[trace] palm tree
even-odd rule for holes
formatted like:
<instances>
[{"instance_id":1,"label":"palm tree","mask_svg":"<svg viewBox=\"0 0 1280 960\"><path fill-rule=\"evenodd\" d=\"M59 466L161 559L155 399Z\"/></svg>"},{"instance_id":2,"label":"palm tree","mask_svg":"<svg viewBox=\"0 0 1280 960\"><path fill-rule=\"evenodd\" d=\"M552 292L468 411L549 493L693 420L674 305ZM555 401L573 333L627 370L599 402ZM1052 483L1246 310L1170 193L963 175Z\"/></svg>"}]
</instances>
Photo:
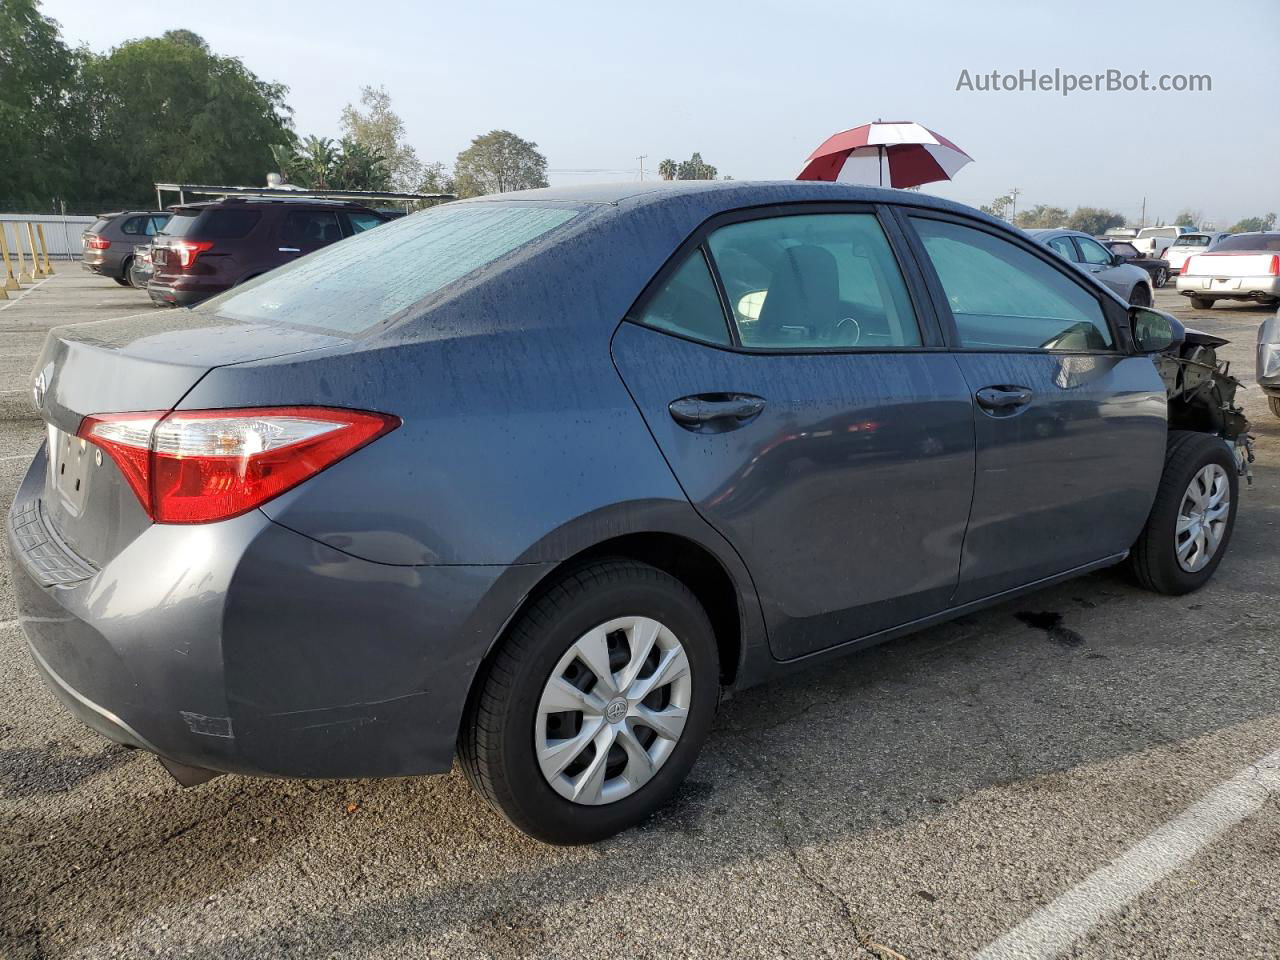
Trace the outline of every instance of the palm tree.
<instances>
[{"instance_id":1,"label":"palm tree","mask_svg":"<svg viewBox=\"0 0 1280 960\"><path fill-rule=\"evenodd\" d=\"M670 159L665 159L658 164L658 172L661 178L668 181L674 180L678 169L676 162Z\"/></svg>"}]
</instances>

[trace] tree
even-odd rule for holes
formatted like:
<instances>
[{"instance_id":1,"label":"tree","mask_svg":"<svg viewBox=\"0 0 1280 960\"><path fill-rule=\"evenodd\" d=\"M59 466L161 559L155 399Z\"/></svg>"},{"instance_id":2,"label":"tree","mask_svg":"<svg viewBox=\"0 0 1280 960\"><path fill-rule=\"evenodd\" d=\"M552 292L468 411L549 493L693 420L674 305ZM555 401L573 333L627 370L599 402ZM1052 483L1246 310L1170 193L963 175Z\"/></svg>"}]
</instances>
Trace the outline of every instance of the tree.
<instances>
[{"instance_id":1,"label":"tree","mask_svg":"<svg viewBox=\"0 0 1280 960\"><path fill-rule=\"evenodd\" d=\"M346 138L359 145L364 150L385 158L391 189L408 192L415 189L423 177L423 168L414 148L404 142L404 122L392 109L390 96L383 87L361 87L360 104L365 108L363 112L350 104L343 108L340 122Z\"/></svg>"},{"instance_id":2,"label":"tree","mask_svg":"<svg viewBox=\"0 0 1280 960\"><path fill-rule=\"evenodd\" d=\"M1269 213L1263 217L1254 217L1244 218L1231 227L1229 232L1235 233L1267 231L1272 229L1276 222L1276 213Z\"/></svg>"},{"instance_id":3,"label":"tree","mask_svg":"<svg viewBox=\"0 0 1280 960\"><path fill-rule=\"evenodd\" d=\"M1012 196L1008 195L1004 195L996 198L989 204L980 206L981 211L995 217L1002 219L1006 219L1006 215L1014 201Z\"/></svg>"},{"instance_id":4,"label":"tree","mask_svg":"<svg viewBox=\"0 0 1280 960\"><path fill-rule=\"evenodd\" d=\"M458 155L455 167L456 192L463 197L548 186L546 177L547 159L536 149L537 145L505 130L494 130L474 138L470 146Z\"/></svg>"},{"instance_id":5,"label":"tree","mask_svg":"<svg viewBox=\"0 0 1280 960\"><path fill-rule=\"evenodd\" d=\"M436 193L454 194L457 187L454 175L440 162L431 162L424 165L421 179L415 188L416 192L425 194Z\"/></svg>"},{"instance_id":6,"label":"tree","mask_svg":"<svg viewBox=\"0 0 1280 960\"><path fill-rule=\"evenodd\" d=\"M1016 218L1016 225L1025 229L1048 228L1060 227L1068 222L1068 211L1064 208L1042 204L1038 204L1019 213Z\"/></svg>"},{"instance_id":7,"label":"tree","mask_svg":"<svg viewBox=\"0 0 1280 960\"><path fill-rule=\"evenodd\" d=\"M665 180L712 180L716 178L717 169L713 166L704 162L699 152L694 152L689 160L679 162L669 159L665 159L658 164L658 174Z\"/></svg>"},{"instance_id":8,"label":"tree","mask_svg":"<svg viewBox=\"0 0 1280 960\"><path fill-rule=\"evenodd\" d=\"M92 153L82 159L78 177L87 195L145 203L152 197L152 182L157 180L223 184L260 184L273 163L272 146L293 144L291 112L284 99L287 87L258 79L239 59L216 55L197 34L180 29L158 37L126 42L104 56L89 55L84 66L85 95L90 108L94 143Z\"/></svg>"},{"instance_id":9,"label":"tree","mask_svg":"<svg viewBox=\"0 0 1280 960\"><path fill-rule=\"evenodd\" d=\"M1066 225L1071 229L1093 235L1103 235L1108 229L1125 225L1125 217L1117 212L1100 208L1086 207L1077 207L1068 220Z\"/></svg>"},{"instance_id":10,"label":"tree","mask_svg":"<svg viewBox=\"0 0 1280 960\"><path fill-rule=\"evenodd\" d=\"M5 0L0 6L0 154L0 203L47 209L55 196L65 196L75 181L75 153L83 148L84 137L74 129L80 55L68 49L59 36L58 22L40 15L36 0Z\"/></svg>"},{"instance_id":11,"label":"tree","mask_svg":"<svg viewBox=\"0 0 1280 960\"><path fill-rule=\"evenodd\" d=\"M1198 210L1183 209L1177 216L1174 221L1174 226L1184 226L1193 228L1197 227L1203 218L1202 212Z\"/></svg>"},{"instance_id":12,"label":"tree","mask_svg":"<svg viewBox=\"0 0 1280 960\"><path fill-rule=\"evenodd\" d=\"M308 189L383 191L390 189L386 160L375 151L346 137L336 144L330 139L312 135L305 138L292 149L277 146L272 150L278 169L289 182Z\"/></svg>"}]
</instances>

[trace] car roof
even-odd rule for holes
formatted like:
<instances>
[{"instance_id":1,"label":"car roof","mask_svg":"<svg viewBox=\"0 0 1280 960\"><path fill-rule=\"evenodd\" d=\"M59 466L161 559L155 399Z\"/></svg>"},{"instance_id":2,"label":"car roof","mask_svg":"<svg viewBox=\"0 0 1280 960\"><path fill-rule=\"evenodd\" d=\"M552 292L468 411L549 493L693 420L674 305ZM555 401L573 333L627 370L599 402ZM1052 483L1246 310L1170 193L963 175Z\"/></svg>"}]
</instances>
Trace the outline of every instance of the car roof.
<instances>
[{"instance_id":1,"label":"car roof","mask_svg":"<svg viewBox=\"0 0 1280 960\"><path fill-rule=\"evenodd\" d=\"M281 197L223 197L216 200L188 202L171 206L167 212L174 213L181 211L200 211L211 208L234 207L252 205L271 205L313 206L323 208L366 210L374 209L354 202L308 197L293 198Z\"/></svg>"},{"instance_id":2,"label":"car roof","mask_svg":"<svg viewBox=\"0 0 1280 960\"><path fill-rule=\"evenodd\" d=\"M471 198L454 202L460 204L499 202L560 202L628 208L647 206L696 204L712 213L772 204L802 202L838 202L893 203L950 211L990 221L1008 228L1008 224L968 207L943 198L914 191L843 183L787 180L777 181L656 181L595 184L536 189Z\"/></svg>"},{"instance_id":3,"label":"car roof","mask_svg":"<svg viewBox=\"0 0 1280 960\"><path fill-rule=\"evenodd\" d=\"M119 217L137 215L168 216L171 215L171 211L163 211L143 209L126 210L104 213L100 213L95 216L99 219L113 219Z\"/></svg>"}]
</instances>

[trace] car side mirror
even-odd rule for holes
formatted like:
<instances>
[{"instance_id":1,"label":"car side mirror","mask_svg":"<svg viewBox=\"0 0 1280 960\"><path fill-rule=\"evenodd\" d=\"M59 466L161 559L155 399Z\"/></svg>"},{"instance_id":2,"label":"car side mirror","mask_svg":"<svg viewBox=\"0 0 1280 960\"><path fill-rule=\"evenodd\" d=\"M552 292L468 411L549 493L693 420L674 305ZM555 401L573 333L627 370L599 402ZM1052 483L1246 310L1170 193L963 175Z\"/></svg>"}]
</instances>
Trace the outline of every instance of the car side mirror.
<instances>
[{"instance_id":1,"label":"car side mirror","mask_svg":"<svg viewBox=\"0 0 1280 960\"><path fill-rule=\"evenodd\" d=\"M1121 265L1127 262L1127 258L1121 254L1117 253L1112 254L1111 262L1113 266Z\"/></svg>"},{"instance_id":2,"label":"car side mirror","mask_svg":"<svg viewBox=\"0 0 1280 960\"><path fill-rule=\"evenodd\" d=\"M1132 306L1129 311L1130 322L1133 340L1138 352L1144 354L1161 353L1183 342L1185 335L1185 328L1175 317L1164 312L1144 307Z\"/></svg>"}]
</instances>

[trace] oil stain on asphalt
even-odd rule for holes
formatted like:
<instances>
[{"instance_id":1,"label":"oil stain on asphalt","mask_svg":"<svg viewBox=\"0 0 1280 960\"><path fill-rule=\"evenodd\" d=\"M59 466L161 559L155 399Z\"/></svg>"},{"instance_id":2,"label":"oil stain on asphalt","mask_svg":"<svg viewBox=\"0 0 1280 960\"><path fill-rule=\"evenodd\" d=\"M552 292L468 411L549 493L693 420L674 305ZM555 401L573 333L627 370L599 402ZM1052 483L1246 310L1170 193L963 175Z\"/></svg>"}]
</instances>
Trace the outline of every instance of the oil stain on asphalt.
<instances>
[{"instance_id":1,"label":"oil stain on asphalt","mask_svg":"<svg viewBox=\"0 0 1280 960\"><path fill-rule=\"evenodd\" d=\"M1084 643L1084 637L1077 632L1062 625L1063 615L1057 612L1048 611L1042 612L1023 611L1015 614L1016 618L1028 626L1045 632L1051 640L1063 646L1072 647L1078 646Z\"/></svg>"}]
</instances>

